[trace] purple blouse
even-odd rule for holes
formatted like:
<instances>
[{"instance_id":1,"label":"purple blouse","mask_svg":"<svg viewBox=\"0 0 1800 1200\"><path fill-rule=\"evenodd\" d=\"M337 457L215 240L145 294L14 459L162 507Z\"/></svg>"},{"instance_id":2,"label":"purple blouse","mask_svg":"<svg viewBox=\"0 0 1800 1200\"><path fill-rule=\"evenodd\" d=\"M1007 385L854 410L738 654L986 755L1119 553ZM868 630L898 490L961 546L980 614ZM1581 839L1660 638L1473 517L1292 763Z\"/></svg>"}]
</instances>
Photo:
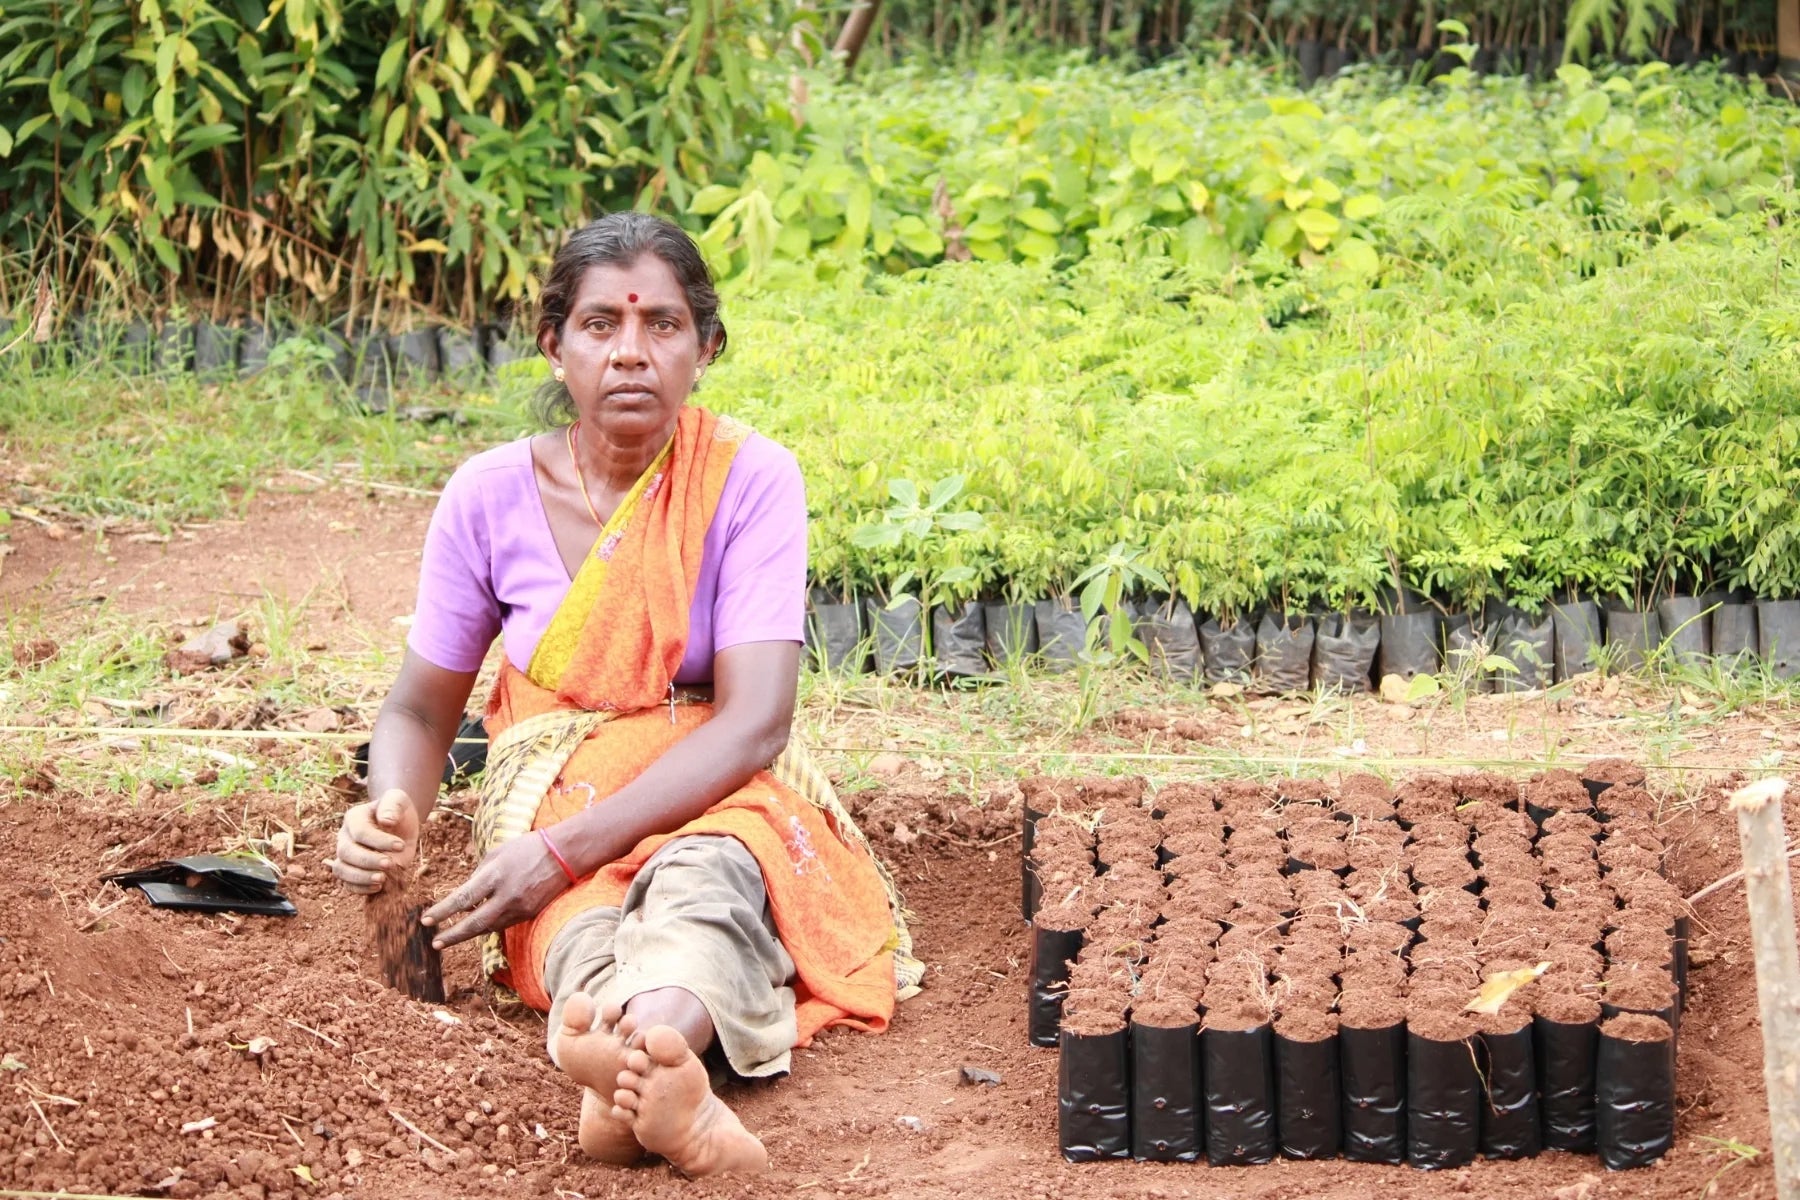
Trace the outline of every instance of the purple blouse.
<instances>
[{"instance_id":1,"label":"purple blouse","mask_svg":"<svg viewBox=\"0 0 1800 1200\"><path fill-rule=\"evenodd\" d=\"M446 485L430 523L422 556L418 599L407 645L418 655L443 669L477 671L496 636L503 635L506 658L523 671L572 582L549 529L527 438L487 450L464 463ZM700 684L712 681L714 653L733 645L759 641L803 641L807 552L806 507L803 480L796 460L784 447L753 432L740 446L733 459L714 518L705 535L700 572L690 611L689 640L676 683Z\"/></svg>"}]
</instances>

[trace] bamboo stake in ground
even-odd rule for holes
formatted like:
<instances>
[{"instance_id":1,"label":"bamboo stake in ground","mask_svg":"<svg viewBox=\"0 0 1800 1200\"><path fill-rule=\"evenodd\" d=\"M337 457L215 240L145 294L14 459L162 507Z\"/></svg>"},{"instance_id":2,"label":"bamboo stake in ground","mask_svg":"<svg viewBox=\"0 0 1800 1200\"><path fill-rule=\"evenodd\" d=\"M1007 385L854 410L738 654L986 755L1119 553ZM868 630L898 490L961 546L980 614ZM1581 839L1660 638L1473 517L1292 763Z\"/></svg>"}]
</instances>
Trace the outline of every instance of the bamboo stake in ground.
<instances>
[{"instance_id":1,"label":"bamboo stake in ground","mask_svg":"<svg viewBox=\"0 0 1800 1200\"><path fill-rule=\"evenodd\" d=\"M1728 805L1737 815L1743 857L1763 1035L1766 1097L1770 1118L1772 1154L1779 1200L1800 1200L1800 963L1781 803L1787 782L1772 778L1752 784L1732 794Z\"/></svg>"}]
</instances>

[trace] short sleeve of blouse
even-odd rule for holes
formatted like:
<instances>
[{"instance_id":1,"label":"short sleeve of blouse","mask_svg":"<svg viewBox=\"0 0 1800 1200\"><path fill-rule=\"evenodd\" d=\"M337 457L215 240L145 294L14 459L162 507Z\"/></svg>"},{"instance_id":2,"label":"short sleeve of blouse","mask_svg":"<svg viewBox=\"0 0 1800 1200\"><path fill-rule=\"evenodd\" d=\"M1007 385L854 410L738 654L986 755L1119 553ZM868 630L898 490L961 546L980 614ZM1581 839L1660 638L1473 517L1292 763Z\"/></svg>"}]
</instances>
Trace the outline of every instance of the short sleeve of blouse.
<instances>
[{"instance_id":1,"label":"short sleeve of blouse","mask_svg":"<svg viewBox=\"0 0 1800 1200\"><path fill-rule=\"evenodd\" d=\"M407 644L417 655L448 671L477 671L502 627L502 610L494 592L488 531L481 482L487 464L481 455L459 468L444 489L428 527L421 559L418 596Z\"/></svg>"},{"instance_id":2,"label":"short sleeve of blouse","mask_svg":"<svg viewBox=\"0 0 1800 1200\"><path fill-rule=\"evenodd\" d=\"M807 562L807 513L804 483L798 464L790 452L768 439L754 436L738 453L755 457L734 467L750 466L743 490L729 518L728 534L721 560L713 612L713 651L753 641L804 641Z\"/></svg>"}]
</instances>

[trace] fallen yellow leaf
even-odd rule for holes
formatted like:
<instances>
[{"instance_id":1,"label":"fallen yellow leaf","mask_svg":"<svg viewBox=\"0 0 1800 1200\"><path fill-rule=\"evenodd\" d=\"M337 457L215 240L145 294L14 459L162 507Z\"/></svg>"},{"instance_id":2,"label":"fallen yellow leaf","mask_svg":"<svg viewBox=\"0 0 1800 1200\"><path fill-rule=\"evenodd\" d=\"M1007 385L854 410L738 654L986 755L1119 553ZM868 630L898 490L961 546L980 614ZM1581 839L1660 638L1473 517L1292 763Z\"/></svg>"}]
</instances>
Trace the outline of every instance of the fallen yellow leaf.
<instances>
[{"instance_id":1,"label":"fallen yellow leaf","mask_svg":"<svg viewBox=\"0 0 1800 1200\"><path fill-rule=\"evenodd\" d=\"M1540 977L1552 965L1548 960L1531 967L1491 974L1486 977L1480 988L1476 998L1465 1007L1464 1011L1488 1015L1497 1014L1514 992Z\"/></svg>"}]
</instances>

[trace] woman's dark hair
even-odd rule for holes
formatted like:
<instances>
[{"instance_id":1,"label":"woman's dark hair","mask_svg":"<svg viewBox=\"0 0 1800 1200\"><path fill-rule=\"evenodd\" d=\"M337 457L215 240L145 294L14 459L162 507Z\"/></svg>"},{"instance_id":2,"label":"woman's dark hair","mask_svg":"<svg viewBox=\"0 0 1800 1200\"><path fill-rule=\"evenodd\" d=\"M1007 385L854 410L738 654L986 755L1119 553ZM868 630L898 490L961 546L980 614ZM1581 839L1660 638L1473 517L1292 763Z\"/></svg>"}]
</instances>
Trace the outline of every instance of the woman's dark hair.
<instances>
[{"instance_id":1,"label":"woman's dark hair","mask_svg":"<svg viewBox=\"0 0 1800 1200\"><path fill-rule=\"evenodd\" d=\"M728 336L719 315L719 300L710 270L694 241L681 228L662 218L636 211L610 213L575 231L556 253L538 299L537 337L553 329L561 336L570 305L588 269L600 266L628 267L646 255L654 255L670 268L683 290L702 347L716 342L710 361L723 352ZM540 389L533 406L536 417L547 427L573 418L575 407L565 385L551 380Z\"/></svg>"}]
</instances>

